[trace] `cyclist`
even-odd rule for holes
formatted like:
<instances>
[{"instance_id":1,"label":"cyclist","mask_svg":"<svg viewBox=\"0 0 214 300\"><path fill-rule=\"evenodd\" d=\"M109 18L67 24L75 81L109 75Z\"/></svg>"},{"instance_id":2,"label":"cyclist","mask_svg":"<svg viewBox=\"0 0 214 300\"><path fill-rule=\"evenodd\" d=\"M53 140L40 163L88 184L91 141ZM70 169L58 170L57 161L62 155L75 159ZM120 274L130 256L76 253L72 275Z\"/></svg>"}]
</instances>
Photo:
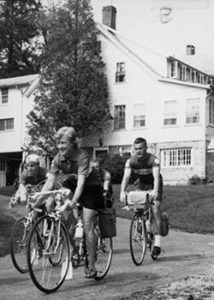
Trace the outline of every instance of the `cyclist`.
<instances>
[{"instance_id":1,"label":"cyclist","mask_svg":"<svg viewBox=\"0 0 214 300\"><path fill-rule=\"evenodd\" d=\"M106 205L108 206L112 206L113 202L112 195L113 195L113 191L111 183L111 175L106 169L102 167L102 159L100 158L96 158L90 162L90 169L88 177L86 181L86 186L85 188L87 192L87 194L91 194L91 197L95 203L94 205L95 209L102 208ZM106 200L106 203L104 203L104 200Z\"/></svg>"},{"instance_id":2,"label":"cyclist","mask_svg":"<svg viewBox=\"0 0 214 300\"><path fill-rule=\"evenodd\" d=\"M85 275L86 278L92 278L96 276L96 272L94 259L95 255L95 247L94 228L95 212L91 204L91 197L89 197L84 189L87 177L89 173L89 165L90 161L88 153L82 149L78 148L76 132L73 127L66 127L66 126L59 129L55 135L58 151L52 162L51 167L48 174L48 178L41 192L52 190L57 179L63 174L68 175L66 180L64 180L63 185L71 190L70 199L67 199L63 205L59 209L64 215L69 226L69 228L74 220L73 209L76 206L77 202L81 202L83 209L83 220L86 237L86 243L89 254L89 265ZM39 206L44 200L45 196L41 196L36 202L36 206ZM73 237L73 229L70 227L70 233Z\"/></svg>"},{"instance_id":3,"label":"cyclist","mask_svg":"<svg viewBox=\"0 0 214 300\"><path fill-rule=\"evenodd\" d=\"M22 204L27 202L26 201L27 197L27 193L32 185L36 185L45 180L46 180L47 169L42 167L40 167L39 160L40 162L40 157L36 154L32 154L28 155L25 161L25 166L21 172L20 171L19 180L19 186L17 191L13 199L13 203L15 204L21 202Z\"/></svg>"},{"instance_id":4,"label":"cyclist","mask_svg":"<svg viewBox=\"0 0 214 300\"><path fill-rule=\"evenodd\" d=\"M137 180L134 182L136 190L151 190L151 194L150 197L154 199L154 204L152 207L153 212L156 226L157 233L155 236L153 253L151 254L154 256L160 255L161 251L161 245L160 222L160 206L162 199L163 186L162 177L160 173L160 163L158 158L152 154L147 151L147 141L143 138L140 137L134 140L134 145L135 154L129 158L126 162L125 166L124 173L121 185L120 197L120 201L123 202L125 201L125 192L129 182L132 172L137 176Z\"/></svg>"}]
</instances>

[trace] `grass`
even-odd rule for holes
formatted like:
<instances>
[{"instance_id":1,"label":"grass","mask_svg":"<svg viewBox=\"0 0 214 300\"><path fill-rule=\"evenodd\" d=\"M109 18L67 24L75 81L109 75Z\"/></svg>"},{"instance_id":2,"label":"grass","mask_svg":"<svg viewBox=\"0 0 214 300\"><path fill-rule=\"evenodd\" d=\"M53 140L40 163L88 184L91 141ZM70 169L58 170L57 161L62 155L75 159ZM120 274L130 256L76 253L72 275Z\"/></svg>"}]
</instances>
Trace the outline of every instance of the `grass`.
<instances>
[{"instance_id":1,"label":"grass","mask_svg":"<svg viewBox=\"0 0 214 300\"><path fill-rule=\"evenodd\" d=\"M167 212L169 216L171 227L180 230L192 233L202 233L200 234L214 233L214 184L209 184L205 185L172 186L164 186L164 195L161 210ZM15 220L13 217L9 217L5 210L1 208L0 213L0 257L10 252L9 251L10 234ZM130 219L133 213L122 209L124 205L119 200L120 185L114 185L113 187L114 191L115 205L118 217ZM4 195L11 196L14 191L10 188L0 189L0 195ZM132 185L128 188L132 189Z\"/></svg>"},{"instance_id":2,"label":"grass","mask_svg":"<svg viewBox=\"0 0 214 300\"><path fill-rule=\"evenodd\" d=\"M164 186L164 195L161 210L167 212L169 216L170 222L171 227L184 231L192 233L200 233L204 234L209 233L214 233L214 185L210 184L205 185L198 185L176 186ZM122 210L123 204L119 200L119 192L120 186L115 184L114 188L115 206L117 211L117 215L124 218L131 218L132 213L127 211Z\"/></svg>"}]
</instances>

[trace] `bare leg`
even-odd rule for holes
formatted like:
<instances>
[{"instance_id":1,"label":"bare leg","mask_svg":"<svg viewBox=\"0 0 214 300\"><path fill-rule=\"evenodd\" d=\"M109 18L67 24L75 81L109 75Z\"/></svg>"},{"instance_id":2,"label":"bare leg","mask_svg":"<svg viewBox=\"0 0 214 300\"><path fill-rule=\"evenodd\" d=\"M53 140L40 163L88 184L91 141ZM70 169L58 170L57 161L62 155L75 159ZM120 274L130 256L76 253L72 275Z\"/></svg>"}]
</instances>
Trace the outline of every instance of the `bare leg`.
<instances>
[{"instance_id":1,"label":"bare leg","mask_svg":"<svg viewBox=\"0 0 214 300\"><path fill-rule=\"evenodd\" d=\"M156 231L157 235L160 235L160 229L161 221L160 206L160 201L156 201L155 199L154 204L153 206L152 204L152 208L155 222L156 227Z\"/></svg>"},{"instance_id":2,"label":"bare leg","mask_svg":"<svg viewBox=\"0 0 214 300\"><path fill-rule=\"evenodd\" d=\"M89 270L95 270L95 255L96 243L96 239L94 231L95 217L95 210L90 209L83 207L83 220L85 233L86 239L86 244L88 251L89 255L88 256L89 267L88 265Z\"/></svg>"}]
</instances>

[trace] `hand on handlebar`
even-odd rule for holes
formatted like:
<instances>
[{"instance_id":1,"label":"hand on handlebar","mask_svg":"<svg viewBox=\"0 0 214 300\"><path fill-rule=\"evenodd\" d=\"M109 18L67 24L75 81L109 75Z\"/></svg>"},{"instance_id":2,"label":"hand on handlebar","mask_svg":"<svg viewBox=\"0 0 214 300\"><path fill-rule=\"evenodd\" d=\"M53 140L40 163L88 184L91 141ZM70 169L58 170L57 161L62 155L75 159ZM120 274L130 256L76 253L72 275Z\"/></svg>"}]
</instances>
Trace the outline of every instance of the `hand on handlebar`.
<instances>
[{"instance_id":1,"label":"hand on handlebar","mask_svg":"<svg viewBox=\"0 0 214 300\"><path fill-rule=\"evenodd\" d=\"M151 190L149 193L149 199L152 200L156 200L158 197L158 192L154 190Z\"/></svg>"},{"instance_id":2,"label":"hand on handlebar","mask_svg":"<svg viewBox=\"0 0 214 300\"><path fill-rule=\"evenodd\" d=\"M70 208L71 209L75 207L76 203L77 202L73 202L68 199L67 199L64 204L60 206L56 206L56 210L61 213L63 212L68 208Z\"/></svg>"},{"instance_id":3,"label":"hand on handlebar","mask_svg":"<svg viewBox=\"0 0 214 300\"><path fill-rule=\"evenodd\" d=\"M126 203L127 195L127 193L125 192L121 192L120 195L120 200L122 203Z\"/></svg>"}]
</instances>

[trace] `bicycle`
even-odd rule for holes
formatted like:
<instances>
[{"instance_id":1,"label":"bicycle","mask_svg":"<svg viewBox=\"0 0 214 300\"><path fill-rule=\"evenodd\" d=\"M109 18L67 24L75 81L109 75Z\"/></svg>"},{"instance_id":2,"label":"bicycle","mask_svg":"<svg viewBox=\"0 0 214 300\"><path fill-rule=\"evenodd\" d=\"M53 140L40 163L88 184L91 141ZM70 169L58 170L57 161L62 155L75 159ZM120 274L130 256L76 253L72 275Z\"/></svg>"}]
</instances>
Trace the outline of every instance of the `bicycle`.
<instances>
[{"instance_id":1,"label":"bicycle","mask_svg":"<svg viewBox=\"0 0 214 300\"><path fill-rule=\"evenodd\" d=\"M36 185L37 186L28 185L27 190L26 208L28 212L26 216L20 217L15 223L11 232L10 247L11 258L14 266L20 273L24 273L28 272L27 257L27 245L29 238L30 233L32 229L34 223L33 217L33 213L36 212L39 214L45 213L44 206L43 209L37 208L33 208L31 204L34 202L33 196L36 192L40 191L45 182L43 181ZM14 195L10 198L9 206L10 208L14 207L17 203L15 203L14 199Z\"/></svg>"},{"instance_id":2,"label":"bicycle","mask_svg":"<svg viewBox=\"0 0 214 300\"><path fill-rule=\"evenodd\" d=\"M87 268L88 262L88 258L85 235L76 243L74 237L71 237L62 216L59 212L56 206L56 210L50 214L43 216L36 222L31 232L28 245L27 258L30 276L36 287L45 293L52 293L59 289L66 278L71 279L74 269L78 267L82 264ZM97 237L96 250L96 261L97 275L94 280L99 280L105 277L109 270L112 258L113 247L111 238L103 239L100 236L98 222L95 227L95 233ZM70 191L69 189L59 190L41 193L37 193L37 195L50 194L54 195L56 202L62 204ZM75 243L75 249L73 249L77 256L71 254L71 245Z\"/></svg>"},{"instance_id":3,"label":"bicycle","mask_svg":"<svg viewBox=\"0 0 214 300\"><path fill-rule=\"evenodd\" d=\"M152 252L154 245L154 237L156 231L154 221L154 217L152 211L153 200L149 198L149 191L132 191L127 193L125 198L126 206L128 206L128 209L134 212L131 221L130 226L129 241L131 257L133 261L136 266L140 266L144 260L147 248L150 250L152 259L155 260L158 258Z\"/></svg>"}]
</instances>

